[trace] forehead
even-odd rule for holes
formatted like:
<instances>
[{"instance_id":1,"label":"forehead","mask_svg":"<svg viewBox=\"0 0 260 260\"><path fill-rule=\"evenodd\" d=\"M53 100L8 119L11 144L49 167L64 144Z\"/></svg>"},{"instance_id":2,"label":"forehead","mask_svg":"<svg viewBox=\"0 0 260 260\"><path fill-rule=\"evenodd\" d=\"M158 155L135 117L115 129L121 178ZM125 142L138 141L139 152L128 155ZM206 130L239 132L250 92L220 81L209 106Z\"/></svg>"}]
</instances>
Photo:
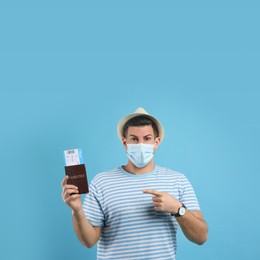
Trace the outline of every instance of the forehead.
<instances>
[{"instance_id":1,"label":"forehead","mask_svg":"<svg viewBox=\"0 0 260 260\"><path fill-rule=\"evenodd\" d=\"M134 135L138 137L149 135L154 135L152 126L150 125L146 125L144 126L130 126L128 127L127 136L132 135Z\"/></svg>"}]
</instances>

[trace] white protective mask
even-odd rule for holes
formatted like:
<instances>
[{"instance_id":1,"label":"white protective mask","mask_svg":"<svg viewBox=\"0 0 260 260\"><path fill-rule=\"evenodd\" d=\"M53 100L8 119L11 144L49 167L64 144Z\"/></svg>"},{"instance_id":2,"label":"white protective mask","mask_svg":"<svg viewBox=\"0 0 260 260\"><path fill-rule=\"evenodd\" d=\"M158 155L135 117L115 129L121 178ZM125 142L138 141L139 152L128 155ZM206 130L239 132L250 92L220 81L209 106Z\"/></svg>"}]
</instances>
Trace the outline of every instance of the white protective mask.
<instances>
[{"instance_id":1,"label":"white protective mask","mask_svg":"<svg viewBox=\"0 0 260 260\"><path fill-rule=\"evenodd\" d=\"M138 144L127 144L127 155L129 159L136 167L141 168L145 166L152 160L153 156L154 144L146 144L140 143Z\"/></svg>"}]
</instances>

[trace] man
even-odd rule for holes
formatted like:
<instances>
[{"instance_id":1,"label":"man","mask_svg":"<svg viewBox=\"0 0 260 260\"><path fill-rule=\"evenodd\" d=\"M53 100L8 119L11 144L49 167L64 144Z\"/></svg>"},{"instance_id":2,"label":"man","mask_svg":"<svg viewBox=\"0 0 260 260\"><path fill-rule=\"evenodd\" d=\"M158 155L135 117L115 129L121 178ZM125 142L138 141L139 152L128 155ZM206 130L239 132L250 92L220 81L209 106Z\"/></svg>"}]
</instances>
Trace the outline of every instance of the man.
<instances>
[{"instance_id":1,"label":"man","mask_svg":"<svg viewBox=\"0 0 260 260\"><path fill-rule=\"evenodd\" d=\"M175 259L177 246L176 239L178 224L187 238L196 244L202 244L207 240L208 228L200 210L196 196L190 183L184 175L166 168L154 164L154 154L164 137L164 130L160 121L148 113L143 108L139 108L132 114L128 115L120 120L117 127L118 135L124 146L129 162L124 166L96 175L90 185L90 193L86 195L83 206L76 186L67 184L67 175L62 182L63 192L63 200L72 208L73 223L75 231L82 244L89 248L98 242L97 259L150 259Z\"/></svg>"}]
</instances>

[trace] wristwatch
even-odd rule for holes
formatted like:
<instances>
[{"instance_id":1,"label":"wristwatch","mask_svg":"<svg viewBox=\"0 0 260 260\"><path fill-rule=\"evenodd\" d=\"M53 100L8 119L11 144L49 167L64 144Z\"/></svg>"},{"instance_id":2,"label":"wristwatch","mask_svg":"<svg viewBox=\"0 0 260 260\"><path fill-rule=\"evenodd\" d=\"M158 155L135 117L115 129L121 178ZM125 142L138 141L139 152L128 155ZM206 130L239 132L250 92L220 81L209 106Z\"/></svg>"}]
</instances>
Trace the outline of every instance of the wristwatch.
<instances>
[{"instance_id":1,"label":"wristwatch","mask_svg":"<svg viewBox=\"0 0 260 260\"><path fill-rule=\"evenodd\" d=\"M186 207L182 202L182 206L179 208L177 213L175 214L171 214L171 215L176 217L180 217L184 215L185 215L186 211Z\"/></svg>"}]
</instances>

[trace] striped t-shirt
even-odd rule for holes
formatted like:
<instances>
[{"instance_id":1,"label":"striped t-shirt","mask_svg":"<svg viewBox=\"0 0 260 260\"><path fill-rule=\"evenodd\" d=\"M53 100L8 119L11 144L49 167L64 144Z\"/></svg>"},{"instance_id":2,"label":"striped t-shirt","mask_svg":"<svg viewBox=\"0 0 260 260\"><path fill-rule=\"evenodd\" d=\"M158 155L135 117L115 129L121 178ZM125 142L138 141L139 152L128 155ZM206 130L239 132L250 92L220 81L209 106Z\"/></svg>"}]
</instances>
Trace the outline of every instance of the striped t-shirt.
<instances>
[{"instance_id":1,"label":"striped t-shirt","mask_svg":"<svg viewBox=\"0 0 260 260\"><path fill-rule=\"evenodd\" d=\"M183 174L158 166L156 166L153 172L137 175L128 173L121 166L113 170L101 173L95 176L90 185L90 193L86 195L83 207L86 217L90 222L92 226L102 226L101 236L98 242L97 253L97 260L108 259L114 260L117 259L123 260L156 259L175 259L177 246L176 239L176 234L178 225L176 219L169 213L160 212L155 210L152 204L152 195L143 193L141 189L151 189L168 193L183 203L190 211L200 210L196 196L190 183Z\"/></svg>"}]
</instances>

